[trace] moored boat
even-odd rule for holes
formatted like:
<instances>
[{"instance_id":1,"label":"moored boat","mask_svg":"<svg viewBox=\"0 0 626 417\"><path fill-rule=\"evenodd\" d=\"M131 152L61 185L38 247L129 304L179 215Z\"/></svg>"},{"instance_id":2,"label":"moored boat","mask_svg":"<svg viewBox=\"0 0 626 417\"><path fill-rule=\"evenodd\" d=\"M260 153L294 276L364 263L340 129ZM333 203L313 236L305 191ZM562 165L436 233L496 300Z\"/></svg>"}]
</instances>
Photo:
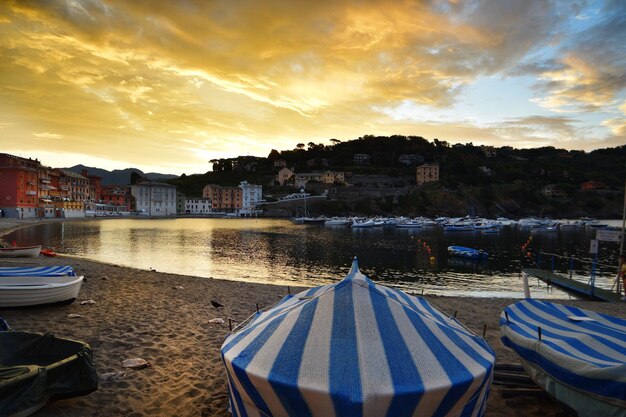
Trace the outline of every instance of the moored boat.
<instances>
[{"instance_id":1,"label":"moored boat","mask_svg":"<svg viewBox=\"0 0 626 417\"><path fill-rule=\"evenodd\" d=\"M35 257L39 256L42 246L43 245L35 245L33 246L26 246L20 247L16 246L8 247L0 247L0 257L4 258L13 257Z\"/></svg>"},{"instance_id":2,"label":"moored boat","mask_svg":"<svg viewBox=\"0 0 626 417\"><path fill-rule=\"evenodd\" d=\"M329 226L348 226L351 222L351 220L347 218L343 217L334 217L330 219L327 219L324 223L324 225Z\"/></svg>"},{"instance_id":3,"label":"moored boat","mask_svg":"<svg viewBox=\"0 0 626 417\"><path fill-rule=\"evenodd\" d=\"M341 282L313 288L292 296L287 296L276 305L254 315L228 336L221 348L222 358L226 367L231 413L235 416L351 416L355 415L388 416L483 416L492 379L495 356L488 344L455 319L439 311L424 299L376 284L361 272L355 259L350 272Z\"/></svg>"},{"instance_id":4,"label":"moored boat","mask_svg":"<svg viewBox=\"0 0 626 417\"><path fill-rule=\"evenodd\" d=\"M98 380L90 346L84 342L56 337L52 335L9 330L7 325L5 331L0 331L0 416L27 416L42 408L51 401L85 395L97 390Z\"/></svg>"},{"instance_id":5,"label":"moored boat","mask_svg":"<svg viewBox=\"0 0 626 417\"><path fill-rule=\"evenodd\" d=\"M351 227L354 228L370 228L375 226L375 222L371 219L364 219L366 220L359 219L353 218L355 219L352 219Z\"/></svg>"},{"instance_id":6,"label":"moored boat","mask_svg":"<svg viewBox=\"0 0 626 417\"><path fill-rule=\"evenodd\" d=\"M626 416L626 320L565 305L530 299L526 299L506 307L500 317L501 336L503 343L517 353L525 370L533 380L549 394L575 411L579 417L607 416Z\"/></svg>"},{"instance_id":7,"label":"moored boat","mask_svg":"<svg viewBox=\"0 0 626 417\"><path fill-rule=\"evenodd\" d=\"M471 259L480 259L488 257L488 252L482 250L461 246L450 246L447 248L450 255Z\"/></svg>"}]
</instances>

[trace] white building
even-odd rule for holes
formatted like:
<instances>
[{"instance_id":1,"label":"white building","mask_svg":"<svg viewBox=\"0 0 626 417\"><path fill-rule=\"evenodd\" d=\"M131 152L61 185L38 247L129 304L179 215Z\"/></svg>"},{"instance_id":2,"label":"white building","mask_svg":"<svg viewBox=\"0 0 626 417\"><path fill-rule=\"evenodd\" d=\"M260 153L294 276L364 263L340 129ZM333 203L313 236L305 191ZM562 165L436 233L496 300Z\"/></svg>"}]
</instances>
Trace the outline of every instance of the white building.
<instances>
[{"instance_id":1,"label":"white building","mask_svg":"<svg viewBox=\"0 0 626 417\"><path fill-rule=\"evenodd\" d=\"M135 200L136 204L135 206L137 211L150 216L165 216L176 215L177 212L176 207L177 203L176 192L176 187L172 185L160 182L148 180L143 180L131 186L131 193Z\"/></svg>"},{"instance_id":2,"label":"white building","mask_svg":"<svg viewBox=\"0 0 626 417\"><path fill-rule=\"evenodd\" d=\"M256 210L256 205L262 201L262 186L260 185L249 184L247 181L242 181L239 185L242 191L242 204L241 208L240 213L251 213Z\"/></svg>"},{"instance_id":3,"label":"white building","mask_svg":"<svg viewBox=\"0 0 626 417\"><path fill-rule=\"evenodd\" d=\"M185 214L197 214L201 215L204 214L208 214L212 212L212 207L211 200L207 198L201 198L197 199L186 199L185 206Z\"/></svg>"}]
</instances>

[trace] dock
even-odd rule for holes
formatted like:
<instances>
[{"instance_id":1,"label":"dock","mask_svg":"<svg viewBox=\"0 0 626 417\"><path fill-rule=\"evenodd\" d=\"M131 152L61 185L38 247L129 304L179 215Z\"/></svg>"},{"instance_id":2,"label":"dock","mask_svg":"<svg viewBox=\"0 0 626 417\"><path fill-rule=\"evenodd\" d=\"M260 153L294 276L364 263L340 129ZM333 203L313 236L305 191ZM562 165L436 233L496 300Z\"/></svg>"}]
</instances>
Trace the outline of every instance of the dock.
<instances>
[{"instance_id":1,"label":"dock","mask_svg":"<svg viewBox=\"0 0 626 417\"><path fill-rule=\"evenodd\" d=\"M525 268L522 273L538 278L550 285L553 285L577 296L584 298L609 302L621 302L621 294L601 288L593 287L590 285L550 271L536 268Z\"/></svg>"}]
</instances>

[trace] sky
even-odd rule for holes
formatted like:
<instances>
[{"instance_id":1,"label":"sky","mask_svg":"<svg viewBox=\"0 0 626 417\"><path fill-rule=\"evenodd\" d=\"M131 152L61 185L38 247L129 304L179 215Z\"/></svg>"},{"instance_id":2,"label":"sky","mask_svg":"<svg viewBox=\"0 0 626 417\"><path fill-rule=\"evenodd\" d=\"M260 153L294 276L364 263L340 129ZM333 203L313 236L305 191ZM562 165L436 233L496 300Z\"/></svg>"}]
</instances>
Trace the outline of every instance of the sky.
<instances>
[{"instance_id":1,"label":"sky","mask_svg":"<svg viewBox=\"0 0 626 417\"><path fill-rule=\"evenodd\" d=\"M151 0L4 0L0 2L0 152L39 159L45 166L64 167L81 164L112 170L135 167L147 172L190 174L210 171L209 160L241 156L267 156L271 150L294 149L298 143L330 144L330 139L349 140L366 135L417 135L431 140L522 148L546 146L587 151L626 144L626 1L474 0L425 1L271 0Z\"/></svg>"}]
</instances>

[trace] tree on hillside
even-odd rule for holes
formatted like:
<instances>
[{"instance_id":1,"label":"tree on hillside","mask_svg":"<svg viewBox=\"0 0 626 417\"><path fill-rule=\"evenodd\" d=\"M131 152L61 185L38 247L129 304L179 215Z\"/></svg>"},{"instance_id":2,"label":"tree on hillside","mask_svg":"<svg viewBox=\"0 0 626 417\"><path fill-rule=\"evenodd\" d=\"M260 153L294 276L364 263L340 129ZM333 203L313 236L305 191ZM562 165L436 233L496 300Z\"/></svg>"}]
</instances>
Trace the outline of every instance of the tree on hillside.
<instances>
[{"instance_id":1,"label":"tree on hillside","mask_svg":"<svg viewBox=\"0 0 626 417\"><path fill-rule=\"evenodd\" d=\"M276 150L274 149L273 148L268 156L268 158L270 161L274 161L280 158L280 153Z\"/></svg>"}]
</instances>

